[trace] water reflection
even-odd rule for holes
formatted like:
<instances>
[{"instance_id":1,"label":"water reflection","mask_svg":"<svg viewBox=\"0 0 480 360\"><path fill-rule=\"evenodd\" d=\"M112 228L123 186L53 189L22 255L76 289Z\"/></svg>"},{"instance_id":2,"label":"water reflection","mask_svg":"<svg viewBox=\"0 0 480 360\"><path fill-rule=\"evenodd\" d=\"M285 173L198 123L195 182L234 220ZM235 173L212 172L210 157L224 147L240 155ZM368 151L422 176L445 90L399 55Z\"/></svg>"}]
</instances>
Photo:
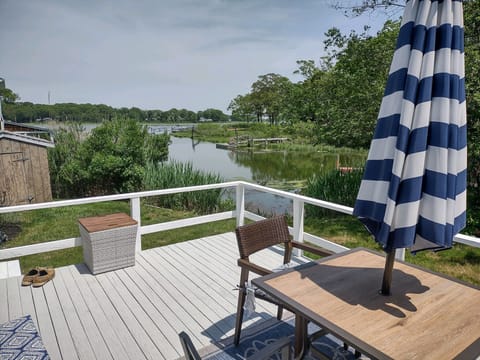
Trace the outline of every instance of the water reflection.
<instances>
[{"instance_id":1,"label":"water reflection","mask_svg":"<svg viewBox=\"0 0 480 360\"><path fill-rule=\"evenodd\" d=\"M338 160L338 154L324 153L311 151L307 152L290 152L286 151L268 152L259 152L241 150L236 152L230 152L229 156L235 164L249 167L252 173L252 180L257 183L261 184L294 182L303 181L315 174L317 174L334 169Z\"/></svg>"},{"instance_id":2,"label":"water reflection","mask_svg":"<svg viewBox=\"0 0 480 360\"><path fill-rule=\"evenodd\" d=\"M217 149L214 143L192 141L187 138L179 138L171 136L172 143L169 148L169 160L185 162L190 161L194 168L205 171L218 174L227 181L236 180L245 180L263 185L288 191L297 192L311 176L334 169L339 165L344 166L359 167L363 165L365 158L357 154L336 154L314 151L303 152L273 151L253 151L249 148L236 151L221 149ZM246 205L249 210L266 214L277 213L291 213L292 209L291 201L277 196L251 191L246 194Z\"/></svg>"}]
</instances>

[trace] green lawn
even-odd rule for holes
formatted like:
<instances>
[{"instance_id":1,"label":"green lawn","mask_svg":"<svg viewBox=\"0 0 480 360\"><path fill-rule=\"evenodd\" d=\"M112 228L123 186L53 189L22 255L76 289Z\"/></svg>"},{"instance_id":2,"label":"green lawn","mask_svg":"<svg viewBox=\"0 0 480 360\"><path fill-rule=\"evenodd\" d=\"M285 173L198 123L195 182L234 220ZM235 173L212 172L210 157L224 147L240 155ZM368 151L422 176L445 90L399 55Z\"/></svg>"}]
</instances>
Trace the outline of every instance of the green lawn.
<instances>
[{"instance_id":1,"label":"green lawn","mask_svg":"<svg viewBox=\"0 0 480 360\"><path fill-rule=\"evenodd\" d=\"M129 203L124 201L113 201L101 203L29 211L16 214L0 215L0 225L10 224L22 230L14 238L1 245L0 248L9 248L80 236L78 225L78 218L109 214L119 212L130 213ZM149 234L142 237L142 248L146 249L230 231L234 231L235 225L235 219L215 222L215 225L205 224L183 228L179 230L164 231L159 233ZM81 247L74 248L20 257L22 272L26 272L31 268L37 266L51 266L56 267L83 262L83 256ZM196 216L192 213L170 210L142 204L141 209L143 225L169 221Z\"/></svg>"},{"instance_id":2,"label":"green lawn","mask_svg":"<svg viewBox=\"0 0 480 360\"><path fill-rule=\"evenodd\" d=\"M462 244L455 244L453 248L448 250L438 252L424 251L413 255L406 250L406 261L462 280L473 284L480 285L480 248L476 248ZM336 216L313 220L307 218L305 221L305 231L309 232L349 248L362 247L370 248L375 250L382 251L381 247L376 243L357 219L348 215L338 215Z\"/></svg>"},{"instance_id":3,"label":"green lawn","mask_svg":"<svg viewBox=\"0 0 480 360\"><path fill-rule=\"evenodd\" d=\"M129 203L124 201L114 201L110 202L30 211L17 214L0 215L0 225L11 224L17 225L21 230L17 236L1 246L1 248L19 246L79 236L78 223L78 218L121 212L129 213ZM428 252L423 252L413 257L407 252L406 260L425 267L463 280L480 286L480 248L474 248L460 244L456 244L453 249L436 253ZM305 219L305 231L319 236L350 248L365 247L381 251L379 247L366 231L359 221L349 215L334 215L323 218L311 219ZM142 237L142 249L147 249L235 230L235 219L229 219L212 223L193 226L146 235ZM20 261L23 273L36 266L51 266L56 267L83 262L82 248L74 248L22 257ZM177 211L149 206L142 203L141 211L143 225L169 221L196 216L192 213Z\"/></svg>"}]
</instances>

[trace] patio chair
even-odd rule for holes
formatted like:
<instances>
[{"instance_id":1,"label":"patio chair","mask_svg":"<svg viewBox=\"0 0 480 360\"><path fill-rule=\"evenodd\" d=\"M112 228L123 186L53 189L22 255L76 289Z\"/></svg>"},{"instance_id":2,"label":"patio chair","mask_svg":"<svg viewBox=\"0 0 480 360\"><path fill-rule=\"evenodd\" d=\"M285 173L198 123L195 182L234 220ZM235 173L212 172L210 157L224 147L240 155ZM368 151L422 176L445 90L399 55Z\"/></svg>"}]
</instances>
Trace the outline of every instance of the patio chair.
<instances>
[{"instance_id":1,"label":"patio chair","mask_svg":"<svg viewBox=\"0 0 480 360\"><path fill-rule=\"evenodd\" d=\"M268 359L274 355L277 360L279 354L281 360L290 360L292 355L291 352L291 345L289 337L283 337L270 344L248 358L247 360L261 360ZM180 341L184 352L185 360L202 360L198 352L195 348L190 338L186 333L182 331L179 335Z\"/></svg>"},{"instance_id":2,"label":"patio chair","mask_svg":"<svg viewBox=\"0 0 480 360\"><path fill-rule=\"evenodd\" d=\"M272 271L250 261L249 256L259 251L275 245L282 244L284 247L284 254L283 263L286 264L290 262L293 248L297 248L321 256L327 256L333 254L324 249L306 244L293 241L289 233L287 221L285 216L281 215L240 226L236 228L236 234L240 257L238 261L241 271L234 340L235 345L239 345L240 336L244 313L244 307L246 296L246 289L245 285L249 279L249 273L252 272L262 276L272 273ZM265 295L263 292L255 291L255 297L278 305L277 315L277 319L281 320L283 313L283 306L274 299Z\"/></svg>"}]
</instances>

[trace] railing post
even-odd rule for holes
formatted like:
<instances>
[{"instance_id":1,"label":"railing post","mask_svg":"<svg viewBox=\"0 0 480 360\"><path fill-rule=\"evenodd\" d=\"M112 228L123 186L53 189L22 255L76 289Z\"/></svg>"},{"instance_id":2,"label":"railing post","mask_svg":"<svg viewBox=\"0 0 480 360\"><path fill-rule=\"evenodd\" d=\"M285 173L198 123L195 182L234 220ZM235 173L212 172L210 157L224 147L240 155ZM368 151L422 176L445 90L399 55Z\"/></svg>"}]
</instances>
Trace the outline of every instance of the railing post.
<instances>
[{"instance_id":1,"label":"railing post","mask_svg":"<svg viewBox=\"0 0 480 360\"><path fill-rule=\"evenodd\" d=\"M241 226L244 224L245 208L245 188L243 184L238 184L236 187L236 226Z\"/></svg>"},{"instance_id":2,"label":"railing post","mask_svg":"<svg viewBox=\"0 0 480 360\"><path fill-rule=\"evenodd\" d=\"M141 217L140 202L140 198L136 197L130 199L130 207L131 217L138 222L136 238L135 247L135 251L137 252L141 252L142 248L141 241L141 236L140 232L141 224Z\"/></svg>"},{"instance_id":3,"label":"railing post","mask_svg":"<svg viewBox=\"0 0 480 360\"><path fill-rule=\"evenodd\" d=\"M295 198L293 201L293 238L295 241L302 242L304 241L304 202L300 200ZM303 252L299 249L295 249L294 256L301 256Z\"/></svg>"}]
</instances>

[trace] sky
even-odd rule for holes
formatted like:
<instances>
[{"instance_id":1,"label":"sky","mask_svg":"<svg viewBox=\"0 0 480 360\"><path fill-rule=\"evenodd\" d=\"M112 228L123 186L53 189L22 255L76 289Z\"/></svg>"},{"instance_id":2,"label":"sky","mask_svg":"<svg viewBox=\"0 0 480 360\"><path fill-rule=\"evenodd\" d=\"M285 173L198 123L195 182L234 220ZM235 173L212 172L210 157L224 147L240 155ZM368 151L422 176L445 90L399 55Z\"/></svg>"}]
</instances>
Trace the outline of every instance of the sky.
<instances>
[{"instance_id":1,"label":"sky","mask_svg":"<svg viewBox=\"0 0 480 360\"><path fill-rule=\"evenodd\" d=\"M323 47L324 33L334 25L347 34L352 30L362 31L364 24L371 27L370 33L374 34L381 28L387 17L383 13L365 14L357 18L348 18L339 10L333 9L331 0L5 0L0 0L0 77L4 78L7 86L20 96L20 101L48 104L67 102L101 104L117 107L138 107L144 110L182 108L194 111L216 108L226 112L230 101L238 95L248 93L253 82L262 74L278 73L296 82L302 79L292 73L296 68L296 60L312 59L317 62L324 53ZM353 0L341 0L346 4Z\"/></svg>"}]
</instances>

